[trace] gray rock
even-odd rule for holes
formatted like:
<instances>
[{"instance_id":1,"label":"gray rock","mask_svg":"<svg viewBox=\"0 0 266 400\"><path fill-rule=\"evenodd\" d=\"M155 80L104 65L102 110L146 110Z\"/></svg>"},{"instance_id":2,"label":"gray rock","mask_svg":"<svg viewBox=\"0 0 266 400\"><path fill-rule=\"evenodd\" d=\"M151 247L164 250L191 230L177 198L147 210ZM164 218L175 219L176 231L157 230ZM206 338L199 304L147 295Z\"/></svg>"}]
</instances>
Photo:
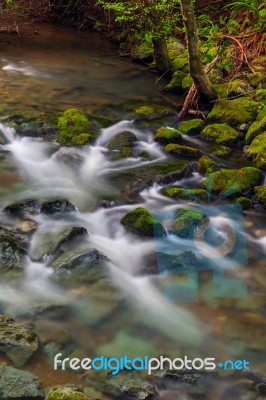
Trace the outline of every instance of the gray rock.
<instances>
[{"instance_id":1,"label":"gray rock","mask_svg":"<svg viewBox=\"0 0 266 400\"><path fill-rule=\"evenodd\" d=\"M9 271L7 270L14 269L22 269L23 265L24 256L26 252L24 248L19 245L15 240L14 237L8 234L0 234L0 270Z\"/></svg>"},{"instance_id":2,"label":"gray rock","mask_svg":"<svg viewBox=\"0 0 266 400\"><path fill-rule=\"evenodd\" d=\"M0 396L1 400L20 400L18 399L27 400L43 400L44 398L41 381L35 376L31 373L14 368L13 367L0 365Z\"/></svg>"},{"instance_id":3,"label":"gray rock","mask_svg":"<svg viewBox=\"0 0 266 400\"><path fill-rule=\"evenodd\" d=\"M75 211L75 206L66 199L57 198L57 199L48 200L42 203L41 205L40 212L47 215L55 215L67 213Z\"/></svg>"},{"instance_id":4,"label":"gray rock","mask_svg":"<svg viewBox=\"0 0 266 400\"><path fill-rule=\"evenodd\" d=\"M17 367L23 366L32 355L37 351L39 344L37 336L33 331L33 330L21 324L16 322L12 319L5 315L0 315L0 351L5 354L13 363Z\"/></svg>"}]
</instances>

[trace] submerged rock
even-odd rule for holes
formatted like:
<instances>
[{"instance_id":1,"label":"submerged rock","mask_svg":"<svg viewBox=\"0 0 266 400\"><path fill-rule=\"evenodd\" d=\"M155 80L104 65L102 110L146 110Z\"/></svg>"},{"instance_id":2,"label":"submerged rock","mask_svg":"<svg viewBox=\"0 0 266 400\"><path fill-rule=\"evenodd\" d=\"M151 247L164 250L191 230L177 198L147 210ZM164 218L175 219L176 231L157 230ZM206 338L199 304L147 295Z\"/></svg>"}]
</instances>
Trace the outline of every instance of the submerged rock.
<instances>
[{"instance_id":1,"label":"submerged rock","mask_svg":"<svg viewBox=\"0 0 266 400\"><path fill-rule=\"evenodd\" d=\"M239 169L222 169L219 171L209 174L207 178L202 182L202 186L204 189L209 188L212 192L217 193L228 192L228 196L232 195L235 196L242 193L253 191L254 186L259 185L263 178L263 174L259 169L251 167L246 167Z\"/></svg>"},{"instance_id":2,"label":"submerged rock","mask_svg":"<svg viewBox=\"0 0 266 400\"><path fill-rule=\"evenodd\" d=\"M37 351L39 344L37 336L33 331L33 330L21 324L16 322L12 319L5 315L0 315L0 351L7 355L7 356L13 363L16 367L20 367L24 365L33 354Z\"/></svg>"},{"instance_id":3,"label":"submerged rock","mask_svg":"<svg viewBox=\"0 0 266 400\"><path fill-rule=\"evenodd\" d=\"M189 157L194 157L198 155L199 154L199 150L198 149L193 147L180 145L170 143L172 144L169 144L164 148L165 152L173 154L181 155Z\"/></svg>"},{"instance_id":4,"label":"submerged rock","mask_svg":"<svg viewBox=\"0 0 266 400\"><path fill-rule=\"evenodd\" d=\"M207 117L209 121L212 121L222 123L226 123L230 125L235 126L252 121L256 118L257 112L260 104L251 99L247 97L242 97L237 99L229 100L220 100L216 101L214 106L212 110Z\"/></svg>"},{"instance_id":5,"label":"submerged rock","mask_svg":"<svg viewBox=\"0 0 266 400\"><path fill-rule=\"evenodd\" d=\"M101 253L96 249L92 249L88 250L84 250L82 254L77 251L70 251L63 254L51 262L51 266L56 270L53 275L53 279L60 281L68 281L74 284L77 282L94 282L106 276L107 272L106 271L105 263L108 259Z\"/></svg>"},{"instance_id":6,"label":"submerged rock","mask_svg":"<svg viewBox=\"0 0 266 400\"><path fill-rule=\"evenodd\" d=\"M167 234L161 222L150 213L147 209L139 207L129 212L122 218L120 222L125 228L128 232L136 234L142 236L152 237L157 236L163 236Z\"/></svg>"},{"instance_id":7,"label":"submerged rock","mask_svg":"<svg viewBox=\"0 0 266 400\"><path fill-rule=\"evenodd\" d=\"M40 212L47 215L55 215L62 214L75 211L75 206L66 199L57 198L55 199L48 200L42 203L40 208Z\"/></svg>"},{"instance_id":8,"label":"submerged rock","mask_svg":"<svg viewBox=\"0 0 266 400\"><path fill-rule=\"evenodd\" d=\"M177 217L175 220L173 224L173 232L178 236L182 238L192 238L195 230L198 224L208 217L202 212L197 210L188 209L184 208L185 209L179 209L177 212Z\"/></svg>"},{"instance_id":9,"label":"submerged rock","mask_svg":"<svg viewBox=\"0 0 266 400\"><path fill-rule=\"evenodd\" d=\"M225 157L229 156L232 151L233 150L229 147L224 146L220 145L214 145L216 146L212 146L210 152L211 150L211 155L217 156L220 157Z\"/></svg>"},{"instance_id":10,"label":"submerged rock","mask_svg":"<svg viewBox=\"0 0 266 400\"><path fill-rule=\"evenodd\" d=\"M265 170L266 168L266 132L263 133L254 138L249 147L245 148L245 154L255 162L257 167L262 169Z\"/></svg>"},{"instance_id":11,"label":"submerged rock","mask_svg":"<svg viewBox=\"0 0 266 400\"><path fill-rule=\"evenodd\" d=\"M0 365L0 396L1 400L39 400L43 400L44 396L41 382L36 376L31 373L8 366Z\"/></svg>"},{"instance_id":12,"label":"submerged rock","mask_svg":"<svg viewBox=\"0 0 266 400\"><path fill-rule=\"evenodd\" d=\"M134 145L137 139L136 135L134 133L127 131L119 133L108 142L106 146L109 150L115 150L118 152L116 158L131 157L133 156L133 153Z\"/></svg>"},{"instance_id":13,"label":"submerged rock","mask_svg":"<svg viewBox=\"0 0 266 400\"><path fill-rule=\"evenodd\" d=\"M43 259L44 257L53 255L59 250L60 246L64 243L70 242L77 238L81 238L87 234L87 230L85 228L77 226L78 227L66 227L59 229L54 233L52 232L48 232L41 234L35 246L33 246L32 250L30 255L33 260L39 261Z\"/></svg>"},{"instance_id":14,"label":"submerged rock","mask_svg":"<svg viewBox=\"0 0 266 400\"><path fill-rule=\"evenodd\" d=\"M19 201L11 204L4 208L4 211L14 215L36 214L39 211L40 205L38 201L33 199L29 199L27 200Z\"/></svg>"},{"instance_id":15,"label":"submerged rock","mask_svg":"<svg viewBox=\"0 0 266 400\"><path fill-rule=\"evenodd\" d=\"M159 128L156 132L154 140L162 144L173 143L179 143L179 144L183 142L182 135L180 131L179 130L167 127L161 127L163 128Z\"/></svg>"},{"instance_id":16,"label":"submerged rock","mask_svg":"<svg viewBox=\"0 0 266 400\"><path fill-rule=\"evenodd\" d=\"M166 195L166 196L176 200L183 200L194 201L199 202L208 200L208 196L206 191L202 189L188 189L177 187L167 187L162 190L162 194Z\"/></svg>"},{"instance_id":17,"label":"submerged rock","mask_svg":"<svg viewBox=\"0 0 266 400\"><path fill-rule=\"evenodd\" d=\"M205 127L202 132L203 137L207 140L214 140L217 144L226 145L230 145L236 143L239 138L240 138L240 134L234 129L228 125L226 124L212 124Z\"/></svg>"},{"instance_id":18,"label":"submerged rock","mask_svg":"<svg viewBox=\"0 0 266 400\"><path fill-rule=\"evenodd\" d=\"M211 173L217 170L218 168L218 166L215 161L214 161L210 158L207 156L203 156L199 159L198 166L198 172L204 175L207 173Z\"/></svg>"}]
</instances>

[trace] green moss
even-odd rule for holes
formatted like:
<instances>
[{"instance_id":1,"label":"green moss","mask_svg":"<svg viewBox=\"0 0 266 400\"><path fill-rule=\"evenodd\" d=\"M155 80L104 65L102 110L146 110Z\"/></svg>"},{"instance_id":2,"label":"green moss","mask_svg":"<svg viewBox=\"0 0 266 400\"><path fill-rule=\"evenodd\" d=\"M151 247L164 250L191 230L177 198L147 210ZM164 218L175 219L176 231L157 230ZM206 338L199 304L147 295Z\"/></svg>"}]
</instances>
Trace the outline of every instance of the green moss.
<instances>
[{"instance_id":1,"label":"green moss","mask_svg":"<svg viewBox=\"0 0 266 400\"><path fill-rule=\"evenodd\" d=\"M165 236L165 230L161 222L150 213L147 209L139 207L127 213L120 221L127 231L138 235L150 237L159 236Z\"/></svg>"},{"instance_id":2,"label":"green moss","mask_svg":"<svg viewBox=\"0 0 266 400\"><path fill-rule=\"evenodd\" d=\"M214 106L212 110L207 117L209 121L224 123L235 126L252 121L256 118L257 112L260 104L251 99L247 97L236 98L238 99L228 100L220 100L216 101Z\"/></svg>"},{"instance_id":3,"label":"green moss","mask_svg":"<svg viewBox=\"0 0 266 400\"><path fill-rule=\"evenodd\" d=\"M259 71L254 74L250 74L247 76L249 81L252 86L256 88L258 85L264 81L265 81L266 77L264 73L260 71Z\"/></svg>"},{"instance_id":4,"label":"green moss","mask_svg":"<svg viewBox=\"0 0 266 400\"><path fill-rule=\"evenodd\" d=\"M245 151L245 152L249 157L253 159L253 160L256 164L258 168L266 169L266 132L263 132L265 133L259 135L254 139L250 145Z\"/></svg>"},{"instance_id":5,"label":"green moss","mask_svg":"<svg viewBox=\"0 0 266 400\"><path fill-rule=\"evenodd\" d=\"M248 209L252 207L252 201L248 198L244 197L240 197L236 199L236 203L240 204L243 210L244 210Z\"/></svg>"},{"instance_id":6,"label":"green moss","mask_svg":"<svg viewBox=\"0 0 266 400\"><path fill-rule=\"evenodd\" d=\"M198 156L199 150L196 148L175 144L170 143L164 148L165 152L169 153L182 155L190 157L195 157L197 154Z\"/></svg>"},{"instance_id":7,"label":"green moss","mask_svg":"<svg viewBox=\"0 0 266 400\"><path fill-rule=\"evenodd\" d=\"M141 107L137 107L134 111L136 114L142 117L148 118L153 116L154 114L154 109L152 107L148 106L139 106Z\"/></svg>"},{"instance_id":8,"label":"green moss","mask_svg":"<svg viewBox=\"0 0 266 400\"><path fill-rule=\"evenodd\" d=\"M172 75L172 79L171 80L165 87L166 90L172 92L172 93L183 94L184 92L184 90L182 86L182 82L184 78L185 78L187 74L181 71L177 71Z\"/></svg>"},{"instance_id":9,"label":"green moss","mask_svg":"<svg viewBox=\"0 0 266 400\"><path fill-rule=\"evenodd\" d=\"M75 391L68 387L59 387L50 390L46 398L46 400L89 400L89 398L83 393Z\"/></svg>"},{"instance_id":10,"label":"green moss","mask_svg":"<svg viewBox=\"0 0 266 400\"><path fill-rule=\"evenodd\" d=\"M181 71L187 75L188 71L189 73L188 62L188 57L182 55L176 58L172 61L172 70L175 71Z\"/></svg>"},{"instance_id":11,"label":"green moss","mask_svg":"<svg viewBox=\"0 0 266 400\"><path fill-rule=\"evenodd\" d=\"M216 193L220 193L228 191L230 193L231 191L233 195L241 194L247 190L252 190L254 186L258 185L261 181L263 176L262 172L256 168L250 167L247 167L239 169L222 169L219 171L209 174L207 178L202 182L202 188L205 189L210 188L212 192Z\"/></svg>"},{"instance_id":12,"label":"green moss","mask_svg":"<svg viewBox=\"0 0 266 400\"><path fill-rule=\"evenodd\" d=\"M201 200L203 201L207 201L208 200L208 196L206 191L202 189L188 189L177 187L168 187L164 189L163 188L162 193L168 197L175 199L195 201L197 202Z\"/></svg>"},{"instance_id":13,"label":"green moss","mask_svg":"<svg viewBox=\"0 0 266 400\"><path fill-rule=\"evenodd\" d=\"M215 88L217 92L219 98L229 98L237 96L245 96L251 93L253 89L249 84L247 81L240 79L235 79L235 80L228 82L214 85Z\"/></svg>"},{"instance_id":14,"label":"green moss","mask_svg":"<svg viewBox=\"0 0 266 400\"><path fill-rule=\"evenodd\" d=\"M262 203L265 207L266 205L266 186L258 186L256 187L255 188L255 192L256 196L260 203Z\"/></svg>"},{"instance_id":15,"label":"green moss","mask_svg":"<svg viewBox=\"0 0 266 400\"><path fill-rule=\"evenodd\" d=\"M257 119L249 128L246 134L246 135L245 139L248 144L258 135L264 132L266 132L266 114L264 114L261 118Z\"/></svg>"},{"instance_id":16,"label":"green moss","mask_svg":"<svg viewBox=\"0 0 266 400\"><path fill-rule=\"evenodd\" d=\"M207 173L211 173L217 170L217 165L212 159L207 156L203 156L199 159L198 168L198 172L204 175Z\"/></svg>"},{"instance_id":17,"label":"green moss","mask_svg":"<svg viewBox=\"0 0 266 400\"><path fill-rule=\"evenodd\" d=\"M229 156L232 150L231 148L225 146L221 146L215 145L217 146L212 146L210 151L212 155L216 156L223 157Z\"/></svg>"},{"instance_id":18,"label":"green moss","mask_svg":"<svg viewBox=\"0 0 266 400\"><path fill-rule=\"evenodd\" d=\"M203 128L205 124L205 122L201 119L195 118L197 119L186 120L188 121L183 121L178 124L178 130L185 134L196 134L200 132Z\"/></svg>"},{"instance_id":19,"label":"green moss","mask_svg":"<svg viewBox=\"0 0 266 400\"><path fill-rule=\"evenodd\" d=\"M89 142L91 138L91 134L87 133L89 126L89 121L87 117L79 111L75 109L67 109L63 114L63 115L58 118L58 139L60 143L65 145L78 144L84 144Z\"/></svg>"},{"instance_id":20,"label":"green moss","mask_svg":"<svg viewBox=\"0 0 266 400\"><path fill-rule=\"evenodd\" d=\"M236 142L239 138L239 133L234 129L228 125L226 124L212 124L205 127L202 132L202 135L207 139L215 140L216 144L221 144L230 145Z\"/></svg>"},{"instance_id":21,"label":"green moss","mask_svg":"<svg viewBox=\"0 0 266 400\"><path fill-rule=\"evenodd\" d=\"M192 238L196 227L198 224L206 218L206 216L203 212L195 210L187 209L180 209L177 213L177 217L174 222L173 226L173 230L176 235L183 238Z\"/></svg>"},{"instance_id":22,"label":"green moss","mask_svg":"<svg viewBox=\"0 0 266 400\"><path fill-rule=\"evenodd\" d=\"M188 74L182 81L182 88L185 90L190 89L190 88L193 84L193 80L190 74Z\"/></svg>"},{"instance_id":23,"label":"green moss","mask_svg":"<svg viewBox=\"0 0 266 400\"><path fill-rule=\"evenodd\" d=\"M182 135L180 131L178 130L166 127L162 127L157 130L155 136L154 140L160 142L158 143L166 144L170 142L173 143L182 143Z\"/></svg>"},{"instance_id":24,"label":"green moss","mask_svg":"<svg viewBox=\"0 0 266 400\"><path fill-rule=\"evenodd\" d=\"M265 105L266 105L266 89L257 89L256 91L256 95L255 97L256 101L260 102Z\"/></svg>"}]
</instances>

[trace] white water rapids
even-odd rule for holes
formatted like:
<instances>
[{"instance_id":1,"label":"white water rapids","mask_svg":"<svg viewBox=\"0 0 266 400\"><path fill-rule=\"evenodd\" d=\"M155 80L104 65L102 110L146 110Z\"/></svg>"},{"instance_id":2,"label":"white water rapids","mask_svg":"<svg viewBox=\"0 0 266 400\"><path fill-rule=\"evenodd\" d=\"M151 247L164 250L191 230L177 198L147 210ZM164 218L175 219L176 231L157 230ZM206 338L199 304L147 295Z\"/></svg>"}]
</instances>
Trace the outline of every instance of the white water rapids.
<instances>
[{"instance_id":1,"label":"white water rapids","mask_svg":"<svg viewBox=\"0 0 266 400\"><path fill-rule=\"evenodd\" d=\"M20 199L40 198L45 199L60 196L69 199L77 208L71 216L71 220L58 219L54 221L48 217L41 215L34 217L38 225L37 230L32 237L30 251L37 247L43 233L52 231L55 226L82 226L88 230L88 248L95 248L104 254L109 260L109 270L110 278L126 295L142 322L172 339L176 339L182 343L198 346L208 335L208 326L181 305L177 305L166 300L156 284L161 276L140 276L144 256L156 251L154 241L138 239L127 233L119 222L121 218L126 212L139 206L144 206L154 212L161 210L170 210L177 205L159 193L161 186L155 184L141 193L142 203L131 205L119 205L109 209L97 208L97 198L110 194L115 194L118 190L111 185L108 178L115 172L146 165L166 159L159 146L153 140L152 136L135 127L132 121L123 121L103 130L95 144L77 148L60 147L54 144L26 137L18 137L13 129L0 123L0 130L7 140L6 144L0 147L9 152L20 173L28 184L28 189L20 192L17 198L8 199L8 204ZM47 266L48 260L33 262L29 256L25 269L24 279L19 286L0 285L0 302L7 304L16 304L26 308L43 301L54 303L60 302L72 305L76 301L72 294L59 288L49 280L52 271ZM149 152L154 160L149 161L138 158L129 158L117 161L113 161L108 158L106 144L111 138L121 131L131 131L137 136L139 148ZM195 180L199 181L203 178L197 173L191 177L178 182L179 185ZM256 240L266 253L266 237Z\"/></svg>"}]
</instances>

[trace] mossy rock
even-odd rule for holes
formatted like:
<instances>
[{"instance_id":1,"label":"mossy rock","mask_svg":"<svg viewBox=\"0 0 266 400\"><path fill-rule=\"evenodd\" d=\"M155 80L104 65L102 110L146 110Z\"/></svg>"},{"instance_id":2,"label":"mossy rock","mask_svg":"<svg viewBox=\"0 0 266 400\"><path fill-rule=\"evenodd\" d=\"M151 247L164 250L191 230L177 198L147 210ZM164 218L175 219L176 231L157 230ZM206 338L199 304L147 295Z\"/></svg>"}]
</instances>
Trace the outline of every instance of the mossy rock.
<instances>
[{"instance_id":1,"label":"mossy rock","mask_svg":"<svg viewBox=\"0 0 266 400\"><path fill-rule=\"evenodd\" d=\"M228 82L214 85L215 88L217 92L219 98L231 98L237 96L245 96L250 94L253 90L253 89L247 81L242 79L235 79L235 80Z\"/></svg>"},{"instance_id":2,"label":"mossy rock","mask_svg":"<svg viewBox=\"0 0 266 400\"><path fill-rule=\"evenodd\" d=\"M197 134L204 128L205 122L201 119L197 118L189 120L180 122L177 127L180 132L184 134Z\"/></svg>"},{"instance_id":3,"label":"mossy rock","mask_svg":"<svg viewBox=\"0 0 266 400\"><path fill-rule=\"evenodd\" d=\"M256 74L249 74L247 77L251 85L255 88L259 86L262 82L266 80L266 77L264 73L260 71L258 71L254 73Z\"/></svg>"},{"instance_id":4,"label":"mossy rock","mask_svg":"<svg viewBox=\"0 0 266 400\"><path fill-rule=\"evenodd\" d=\"M208 115L208 120L220 123L226 123L233 126L237 126L251 121L255 119L257 114L258 110L260 104L251 99L247 97L242 97L237 99L227 100L220 100L216 101L214 106L212 110Z\"/></svg>"},{"instance_id":5,"label":"mossy rock","mask_svg":"<svg viewBox=\"0 0 266 400\"><path fill-rule=\"evenodd\" d=\"M250 209L252 206L252 202L249 198L245 197L240 197L236 199L236 203L240 204L243 210Z\"/></svg>"},{"instance_id":6,"label":"mossy rock","mask_svg":"<svg viewBox=\"0 0 266 400\"><path fill-rule=\"evenodd\" d=\"M187 75L189 71L188 62L188 58L189 57L181 55L183 56L176 57L172 62L171 64L172 68L172 71L181 71L186 74L185 75L185 76Z\"/></svg>"},{"instance_id":7,"label":"mossy rock","mask_svg":"<svg viewBox=\"0 0 266 400\"><path fill-rule=\"evenodd\" d=\"M189 157L194 157L198 155L199 154L199 150L197 148L170 143L164 149L165 152L173 154L186 156Z\"/></svg>"},{"instance_id":8,"label":"mossy rock","mask_svg":"<svg viewBox=\"0 0 266 400\"><path fill-rule=\"evenodd\" d=\"M206 201L208 200L208 196L206 191L202 189L189 189L177 187L167 187L162 190L162 194L173 199L178 200L187 200L199 202L202 201Z\"/></svg>"},{"instance_id":9,"label":"mossy rock","mask_svg":"<svg viewBox=\"0 0 266 400\"><path fill-rule=\"evenodd\" d=\"M141 236L151 237L158 236L164 236L166 233L164 228L161 222L150 213L147 209L139 207L127 213L120 221L127 231Z\"/></svg>"},{"instance_id":10,"label":"mossy rock","mask_svg":"<svg viewBox=\"0 0 266 400\"><path fill-rule=\"evenodd\" d=\"M187 74L181 71L175 71L173 75L172 76L171 80L165 87L166 90L172 93L181 94L185 93L184 92L184 90L182 86L182 82L184 78L185 78Z\"/></svg>"},{"instance_id":11,"label":"mossy rock","mask_svg":"<svg viewBox=\"0 0 266 400\"><path fill-rule=\"evenodd\" d=\"M253 160L258 168L266 169L266 132L264 132L264 133L257 136L253 140L250 145L246 150L245 148L245 154Z\"/></svg>"},{"instance_id":12,"label":"mossy rock","mask_svg":"<svg viewBox=\"0 0 266 400\"><path fill-rule=\"evenodd\" d=\"M161 118L170 116L174 115L174 110L171 108L166 106L158 105L151 105L153 106L147 105L144 105L132 108L133 113L137 115L136 116L144 119L151 120L155 118L161 117Z\"/></svg>"},{"instance_id":13,"label":"mossy rock","mask_svg":"<svg viewBox=\"0 0 266 400\"><path fill-rule=\"evenodd\" d=\"M202 212L201 211L184 208L185 209L179 209L177 213L177 217L174 222L173 225L173 230L174 234L182 238L192 238L195 230L198 224L203 221L206 217L206 215Z\"/></svg>"},{"instance_id":14,"label":"mossy rock","mask_svg":"<svg viewBox=\"0 0 266 400\"><path fill-rule=\"evenodd\" d=\"M190 88L193 84L193 80L190 74L188 74L182 81L182 88L185 90L191 89Z\"/></svg>"},{"instance_id":15,"label":"mossy rock","mask_svg":"<svg viewBox=\"0 0 266 400\"><path fill-rule=\"evenodd\" d=\"M246 167L239 169L221 169L220 171L214 172L208 175L206 179L201 184L203 189L210 189L214 193L219 193L228 192L228 196L230 195L235 196L243 193L247 191L253 190L254 186L259 185L263 178L263 174L259 169L252 167Z\"/></svg>"},{"instance_id":16,"label":"mossy rock","mask_svg":"<svg viewBox=\"0 0 266 400\"><path fill-rule=\"evenodd\" d=\"M265 113L262 117L262 118L257 119L249 128L246 134L245 139L248 144L258 135L263 133L266 132L266 115Z\"/></svg>"},{"instance_id":17,"label":"mossy rock","mask_svg":"<svg viewBox=\"0 0 266 400\"><path fill-rule=\"evenodd\" d=\"M207 173L211 173L217 170L218 166L215 161L214 161L210 158L207 156L203 156L199 159L198 166L198 172L204 175Z\"/></svg>"},{"instance_id":18,"label":"mossy rock","mask_svg":"<svg viewBox=\"0 0 266 400\"><path fill-rule=\"evenodd\" d=\"M62 387L64 386L60 387L54 388L49 391L47 396L45 400L90 400L84 393L77 391L74 390L68 387Z\"/></svg>"},{"instance_id":19,"label":"mossy rock","mask_svg":"<svg viewBox=\"0 0 266 400\"><path fill-rule=\"evenodd\" d=\"M137 139L136 135L133 133L129 131L126 131L119 133L110 140L106 146L109 150L116 150L118 151L116 159L117 158L124 158L133 156L134 145Z\"/></svg>"},{"instance_id":20,"label":"mossy rock","mask_svg":"<svg viewBox=\"0 0 266 400\"><path fill-rule=\"evenodd\" d=\"M211 155L217 156L220 157L225 157L229 156L232 151L233 150L229 147L220 145L214 145L216 146L212 146L210 150Z\"/></svg>"},{"instance_id":21,"label":"mossy rock","mask_svg":"<svg viewBox=\"0 0 266 400\"><path fill-rule=\"evenodd\" d=\"M266 105L266 89L258 89L257 88L255 97L256 101L260 102L265 105Z\"/></svg>"},{"instance_id":22,"label":"mossy rock","mask_svg":"<svg viewBox=\"0 0 266 400\"><path fill-rule=\"evenodd\" d=\"M162 144L173 143L177 143L179 144L183 142L181 133L179 130L167 127L161 127L163 128L159 128L156 132L154 140Z\"/></svg>"},{"instance_id":23,"label":"mossy rock","mask_svg":"<svg viewBox=\"0 0 266 400\"><path fill-rule=\"evenodd\" d=\"M233 128L226 124L212 124L207 126L203 129L202 134L206 140L214 140L217 144L226 145L230 145L236 143L240 136L238 132Z\"/></svg>"},{"instance_id":24,"label":"mossy rock","mask_svg":"<svg viewBox=\"0 0 266 400\"><path fill-rule=\"evenodd\" d=\"M66 145L83 145L90 142L92 137L91 132L88 132L90 128L90 124L88 118L82 113L76 109L67 109L63 114L63 115L58 118L58 140L61 144Z\"/></svg>"},{"instance_id":25,"label":"mossy rock","mask_svg":"<svg viewBox=\"0 0 266 400\"><path fill-rule=\"evenodd\" d=\"M255 195L259 202L265 207L266 207L266 186L257 186L253 189L255 190Z\"/></svg>"}]
</instances>

